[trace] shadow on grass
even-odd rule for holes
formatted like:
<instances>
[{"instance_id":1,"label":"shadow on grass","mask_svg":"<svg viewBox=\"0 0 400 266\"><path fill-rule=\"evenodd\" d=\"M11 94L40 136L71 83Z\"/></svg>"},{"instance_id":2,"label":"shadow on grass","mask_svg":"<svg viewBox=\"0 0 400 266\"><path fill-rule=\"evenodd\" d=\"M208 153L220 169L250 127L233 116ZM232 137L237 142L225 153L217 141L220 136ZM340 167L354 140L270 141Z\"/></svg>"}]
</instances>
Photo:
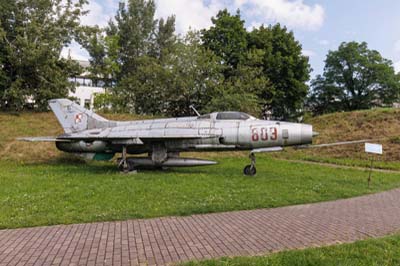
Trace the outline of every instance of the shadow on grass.
<instances>
[{"instance_id":1,"label":"shadow on grass","mask_svg":"<svg viewBox=\"0 0 400 266\"><path fill-rule=\"evenodd\" d=\"M80 157L68 154L61 154L61 155L53 157L49 157L49 158L45 160L29 161L24 161L19 162L17 163L22 164L28 166L47 165L45 164L52 165L86 165L87 161Z\"/></svg>"},{"instance_id":2,"label":"shadow on grass","mask_svg":"<svg viewBox=\"0 0 400 266\"><path fill-rule=\"evenodd\" d=\"M106 161L94 161L86 160L82 158L75 156L67 154L62 154L62 155L45 160L32 162L20 163L17 162L16 164L21 164L25 166L40 167L46 167L46 166L59 168L63 171L69 171L74 172L74 174L80 173L82 174L86 173L95 174L125 174L118 170L117 164L116 160ZM154 174L158 176L164 174L186 174L190 175L195 174L209 174L213 166L198 166L194 167L178 167L156 168L141 168L137 169L137 174L144 174L147 176ZM135 173L126 173L126 175L135 175Z\"/></svg>"}]
</instances>

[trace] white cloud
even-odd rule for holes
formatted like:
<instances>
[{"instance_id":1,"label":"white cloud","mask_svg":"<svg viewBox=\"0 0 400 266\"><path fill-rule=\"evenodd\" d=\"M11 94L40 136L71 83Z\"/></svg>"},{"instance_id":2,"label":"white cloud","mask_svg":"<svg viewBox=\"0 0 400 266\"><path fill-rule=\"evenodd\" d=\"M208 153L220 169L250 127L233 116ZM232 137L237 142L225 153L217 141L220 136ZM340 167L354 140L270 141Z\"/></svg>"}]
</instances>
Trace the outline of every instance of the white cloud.
<instances>
[{"instance_id":1,"label":"white cloud","mask_svg":"<svg viewBox=\"0 0 400 266\"><path fill-rule=\"evenodd\" d=\"M263 24L267 24L279 22L289 27L307 30L317 30L323 25L325 11L322 6L317 4L312 6L304 4L302 0L252 0L211 0L207 3L203 0L156 0L157 9L156 13L157 17L166 17L172 14L176 14L176 27L178 32L183 33L187 31L190 27L196 29L208 28L211 24L211 17L215 16L219 10L226 8L234 12L237 8L241 10L242 17L246 20L249 25L248 30Z\"/></svg>"},{"instance_id":2,"label":"white cloud","mask_svg":"<svg viewBox=\"0 0 400 266\"><path fill-rule=\"evenodd\" d=\"M323 46L327 46L331 43L327 40L319 40L318 43Z\"/></svg>"},{"instance_id":3,"label":"white cloud","mask_svg":"<svg viewBox=\"0 0 400 266\"><path fill-rule=\"evenodd\" d=\"M267 24L273 22L271 23L279 22L292 28L297 28L305 30L318 30L323 25L325 13L324 8L320 5L316 4L312 6L306 4L301 0L293 0L295 1L287 0L235 0L235 8L239 8L243 10L243 14L251 20Z\"/></svg>"},{"instance_id":4,"label":"white cloud","mask_svg":"<svg viewBox=\"0 0 400 266\"><path fill-rule=\"evenodd\" d=\"M176 28L179 33L183 33L187 32L189 28L195 29L199 30L211 26L211 17L215 16L219 10L224 8L223 1L221 0L212 0L206 5L203 0L156 0L157 9L156 12L156 16L165 18L171 15L176 15Z\"/></svg>"},{"instance_id":5,"label":"white cloud","mask_svg":"<svg viewBox=\"0 0 400 266\"><path fill-rule=\"evenodd\" d=\"M81 18L81 23L84 25L88 25L92 26L97 25L101 27L102 27L106 26L110 18L114 16L115 9L115 5L114 1L110 0L109 0L104 3L108 6L104 6L93 0L88 2L90 3L84 7L84 9L89 11L89 13Z\"/></svg>"},{"instance_id":6,"label":"white cloud","mask_svg":"<svg viewBox=\"0 0 400 266\"><path fill-rule=\"evenodd\" d=\"M234 13L236 9L240 9L243 19L247 21L248 30L261 25L279 22L291 28L296 28L306 30L317 30L322 26L324 19L324 10L322 6L317 4L311 5L305 4L303 0L155 0L157 8L156 13L156 17L167 17L171 15L176 15L176 29L178 33L186 33L190 28L198 30L212 26L211 17L216 16L217 12L222 9L227 8ZM82 25L98 25L101 27L107 25L109 19L113 17L118 7L119 0L91 0L85 8L90 11L89 14L81 18ZM69 47L71 50L71 55L80 59L87 58L87 53L77 45L74 44ZM303 51L309 56L316 55L311 51ZM325 39L320 42L323 45L329 45ZM68 55L68 49L64 49L63 55Z\"/></svg>"},{"instance_id":7,"label":"white cloud","mask_svg":"<svg viewBox=\"0 0 400 266\"><path fill-rule=\"evenodd\" d=\"M303 48L302 53L303 55L308 57L312 57L316 55L316 54L314 51L310 50L304 50Z\"/></svg>"},{"instance_id":8,"label":"white cloud","mask_svg":"<svg viewBox=\"0 0 400 266\"><path fill-rule=\"evenodd\" d=\"M396 62L394 64L395 71L398 73L400 73L400 61Z\"/></svg>"},{"instance_id":9,"label":"white cloud","mask_svg":"<svg viewBox=\"0 0 400 266\"><path fill-rule=\"evenodd\" d=\"M81 17L81 25L87 25L92 26L97 25L100 27L106 26L108 22L111 18L115 16L115 13L118 7L118 0L105 0L101 5L98 0L91 0L88 4L84 6L84 10L88 10L90 12L86 15ZM63 48L61 53L61 57L66 58L70 55L72 59L79 60L88 60L89 56L88 52L84 49L76 42L72 42L72 44L68 47Z\"/></svg>"},{"instance_id":10,"label":"white cloud","mask_svg":"<svg viewBox=\"0 0 400 266\"><path fill-rule=\"evenodd\" d=\"M173 14L176 15L176 28L179 33L183 33L187 32L189 28L196 29L201 29L211 27L211 17L215 16L219 10L226 8L233 12L237 9L241 10L242 16L248 24L248 30L260 25L279 22L291 28L297 28L305 30L317 30L322 26L324 19L324 9L320 4L309 5L305 4L303 0L155 0L157 8L156 13L156 17L166 17ZM88 15L82 18L82 23L86 25L97 25L102 26L106 25L108 20L113 17L118 6L119 0L91 0L86 7L90 12Z\"/></svg>"},{"instance_id":11,"label":"white cloud","mask_svg":"<svg viewBox=\"0 0 400 266\"><path fill-rule=\"evenodd\" d=\"M248 31L252 31L255 27L256 29L262 26L262 23L258 22L252 22L247 28Z\"/></svg>"}]
</instances>

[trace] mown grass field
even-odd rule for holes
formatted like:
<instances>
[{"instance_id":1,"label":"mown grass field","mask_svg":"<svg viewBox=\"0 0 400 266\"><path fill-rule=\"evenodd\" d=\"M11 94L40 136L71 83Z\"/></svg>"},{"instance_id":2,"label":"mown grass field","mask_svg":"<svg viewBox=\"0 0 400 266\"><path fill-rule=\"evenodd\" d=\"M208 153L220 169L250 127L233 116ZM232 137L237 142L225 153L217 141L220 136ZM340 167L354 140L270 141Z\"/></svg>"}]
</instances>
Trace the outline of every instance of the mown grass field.
<instances>
[{"instance_id":1,"label":"mown grass field","mask_svg":"<svg viewBox=\"0 0 400 266\"><path fill-rule=\"evenodd\" d=\"M351 244L347 244L318 248L311 248L303 250L287 251L265 256L253 257L222 258L222 259L197 262L192 262L181 264L185 266L275 266L332 266L336 265L347 266L359 266L363 265L374 266L391 266L400 265L400 235L394 235L389 237L359 241Z\"/></svg>"},{"instance_id":2,"label":"mown grass field","mask_svg":"<svg viewBox=\"0 0 400 266\"><path fill-rule=\"evenodd\" d=\"M13 228L43 225L76 223L98 221L121 220L131 218L145 218L162 216L181 215L273 207L346 198L389 189L400 186L400 174L384 173L374 173L372 187L367 187L367 173L359 170L341 169L333 169L328 167L283 161L260 155L258 166L258 173L256 177L247 177L242 174L242 167L247 159L239 157L222 158L219 165L209 167L172 169L165 171L144 171L134 175L120 174L112 163L78 163L70 161L25 164L0 161L0 228Z\"/></svg>"}]
</instances>

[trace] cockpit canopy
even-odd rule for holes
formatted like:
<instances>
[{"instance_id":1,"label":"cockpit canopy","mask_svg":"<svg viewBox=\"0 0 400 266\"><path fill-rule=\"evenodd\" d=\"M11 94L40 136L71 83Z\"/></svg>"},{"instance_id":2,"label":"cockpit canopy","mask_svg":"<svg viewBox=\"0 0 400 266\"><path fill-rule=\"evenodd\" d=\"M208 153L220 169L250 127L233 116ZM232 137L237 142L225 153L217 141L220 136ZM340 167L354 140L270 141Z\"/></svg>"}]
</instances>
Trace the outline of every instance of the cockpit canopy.
<instances>
[{"instance_id":1,"label":"cockpit canopy","mask_svg":"<svg viewBox=\"0 0 400 266\"><path fill-rule=\"evenodd\" d=\"M216 117L216 120L247 120L251 118L251 116L245 113L241 112L219 112Z\"/></svg>"},{"instance_id":2,"label":"cockpit canopy","mask_svg":"<svg viewBox=\"0 0 400 266\"><path fill-rule=\"evenodd\" d=\"M246 120L251 119L253 120L257 118L242 112L230 111L226 111L228 112L219 112L208 114L202 115L197 118L200 119L206 119L225 120Z\"/></svg>"}]
</instances>

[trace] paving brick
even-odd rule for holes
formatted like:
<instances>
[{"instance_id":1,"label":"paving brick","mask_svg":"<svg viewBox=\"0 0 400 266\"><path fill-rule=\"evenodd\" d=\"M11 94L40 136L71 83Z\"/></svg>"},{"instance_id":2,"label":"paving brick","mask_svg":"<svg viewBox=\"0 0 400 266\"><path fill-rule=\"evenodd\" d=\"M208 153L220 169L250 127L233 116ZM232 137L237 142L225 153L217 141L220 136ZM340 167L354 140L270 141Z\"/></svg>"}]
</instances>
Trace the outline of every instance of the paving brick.
<instances>
[{"instance_id":1,"label":"paving brick","mask_svg":"<svg viewBox=\"0 0 400 266\"><path fill-rule=\"evenodd\" d=\"M289 249L294 249L354 241L371 237L383 236L400 230L400 188L386 192L343 200L278 208L199 215L184 217L169 217L127 221L41 227L10 230L0 230L0 265L147 265L164 265L187 260L212 258L224 256L247 255L257 255Z\"/></svg>"}]
</instances>

